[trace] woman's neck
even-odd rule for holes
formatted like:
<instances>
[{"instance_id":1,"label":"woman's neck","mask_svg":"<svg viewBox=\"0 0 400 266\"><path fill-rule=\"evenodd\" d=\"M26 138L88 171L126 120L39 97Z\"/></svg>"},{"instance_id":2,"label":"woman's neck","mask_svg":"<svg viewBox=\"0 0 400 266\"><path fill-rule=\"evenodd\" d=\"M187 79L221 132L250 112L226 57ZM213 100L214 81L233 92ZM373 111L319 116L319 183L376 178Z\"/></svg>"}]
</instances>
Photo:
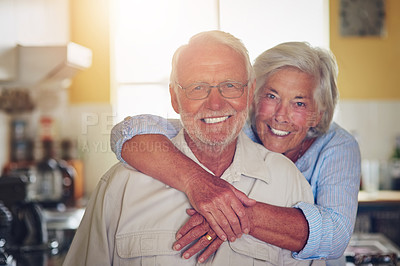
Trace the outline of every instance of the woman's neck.
<instances>
[{"instance_id":1,"label":"woman's neck","mask_svg":"<svg viewBox=\"0 0 400 266\"><path fill-rule=\"evenodd\" d=\"M296 163L296 162L310 147L315 140L317 138L312 138L308 139L304 139L297 148L282 154L289 158L292 162Z\"/></svg>"}]
</instances>

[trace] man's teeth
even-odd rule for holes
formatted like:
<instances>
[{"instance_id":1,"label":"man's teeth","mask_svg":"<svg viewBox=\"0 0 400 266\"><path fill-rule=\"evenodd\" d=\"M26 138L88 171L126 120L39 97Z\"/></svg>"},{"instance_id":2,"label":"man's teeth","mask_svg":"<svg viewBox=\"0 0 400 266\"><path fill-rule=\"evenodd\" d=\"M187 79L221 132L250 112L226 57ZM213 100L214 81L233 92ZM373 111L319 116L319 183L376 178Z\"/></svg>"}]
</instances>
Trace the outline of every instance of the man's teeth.
<instances>
[{"instance_id":1,"label":"man's teeth","mask_svg":"<svg viewBox=\"0 0 400 266\"><path fill-rule=\"evenodd\" d=\"M222 122L229 118L229 116L224 116L226 117L210 118L205 118L203 119L205 123L210 124L212 124Z\"/></svg>"},{"instance_id":2,"label":"man's teeth","mask_svg":"<svg viewBox=\"0 0 400 266\"><path fill-rule=\"evenodd\" d=\"M273 134L281 136L285 136L289 134L291 132L285 131L283 131L275 129L271 127L270 128Z\"/></svg>"}]
</instances>

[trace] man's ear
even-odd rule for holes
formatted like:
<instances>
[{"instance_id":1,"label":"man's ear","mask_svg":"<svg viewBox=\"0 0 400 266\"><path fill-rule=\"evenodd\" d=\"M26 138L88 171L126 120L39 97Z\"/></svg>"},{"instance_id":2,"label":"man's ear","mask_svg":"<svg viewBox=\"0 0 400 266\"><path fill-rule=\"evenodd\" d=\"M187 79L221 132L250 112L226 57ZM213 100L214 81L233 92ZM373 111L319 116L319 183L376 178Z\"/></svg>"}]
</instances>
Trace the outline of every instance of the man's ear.
<instances>
[{"instance_id":1,"label":"man's ear","mask_svg":"<svg viewBox=\"0 0 400 266\"><path fill-rule=\"evenodd\" d=\"M171 99L171 103L174 110L177 114L181 113L179 111L179 103L177 97L178 97L174 88L170 83L169 88Z\"/></svg>"}]
</instances>

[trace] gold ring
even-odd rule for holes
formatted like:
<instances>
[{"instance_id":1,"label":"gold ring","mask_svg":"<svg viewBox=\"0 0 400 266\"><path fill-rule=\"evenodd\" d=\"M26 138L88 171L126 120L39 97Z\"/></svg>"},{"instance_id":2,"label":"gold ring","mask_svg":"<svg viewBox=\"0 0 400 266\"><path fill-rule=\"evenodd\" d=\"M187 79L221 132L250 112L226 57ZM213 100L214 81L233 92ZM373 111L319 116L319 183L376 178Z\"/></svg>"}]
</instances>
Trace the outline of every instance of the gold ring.
<instances>
[{"instance_id":1,"label":"gold ring","mask_svg":"<svg viewBox=\"0 0 400 266\"><path fill-rule=\"evenodd\" d=\"M211 241L212 239L212 237L208 234L205 236L208 241Z\"/></svg>"}]
</instances>

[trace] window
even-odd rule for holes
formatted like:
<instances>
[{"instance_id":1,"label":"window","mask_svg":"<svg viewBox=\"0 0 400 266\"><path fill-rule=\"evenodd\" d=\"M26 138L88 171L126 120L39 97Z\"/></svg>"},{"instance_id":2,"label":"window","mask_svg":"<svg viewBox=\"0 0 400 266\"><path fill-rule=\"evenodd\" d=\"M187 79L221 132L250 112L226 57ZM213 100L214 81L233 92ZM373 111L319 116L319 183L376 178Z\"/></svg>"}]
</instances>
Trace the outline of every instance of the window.
<instances>
[{"instance_id":1,"label":"window","mask_svg":"<svg viewBox=\"0 0 400 266\"><path fill-rule=\"evenodd\" d=\"M179 116L171 108L168 86L171 60L174 52L179 46L187 42L191 36L201 31L218 29L229 32L242 40L248 49L251 60L265 50L279 43L286 41L307 41L314 45L325 47L329 47L329 23L328 0L230 0L116 0L114 8L114 57L115 67L113 68L116 87L116 103L117 121L121 121L125 116L148 113L170 118Z\"/></svg>"}]
</instances>

